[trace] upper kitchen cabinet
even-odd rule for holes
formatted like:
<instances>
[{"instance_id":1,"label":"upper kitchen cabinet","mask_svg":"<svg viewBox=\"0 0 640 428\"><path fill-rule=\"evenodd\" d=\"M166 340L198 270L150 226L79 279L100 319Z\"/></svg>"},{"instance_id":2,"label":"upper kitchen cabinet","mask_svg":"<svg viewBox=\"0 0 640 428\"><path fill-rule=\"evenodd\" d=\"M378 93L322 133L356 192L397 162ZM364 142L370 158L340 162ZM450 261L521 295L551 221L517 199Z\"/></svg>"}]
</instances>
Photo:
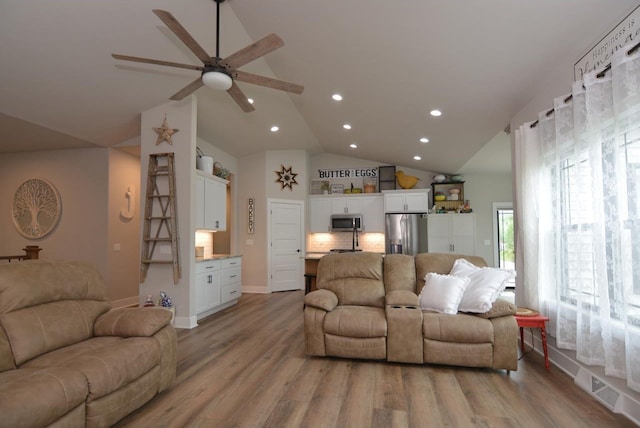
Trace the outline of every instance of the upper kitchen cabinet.
<instances>
[{"instance_id":1,"label":"upper kitchen cabinet","mask_svg":"<svg viewBox=\"0 0 640 428\"><path fill-rule=\"evenodd\" d=\"M428 212L429 206L429 201L428 199L429 189L409 189L407 190L391 190L383 191L384 199L384 213L424 213Z\"/></svg>"},{"instance_id":2,"label":"upper kitchen cabinet","mask_svg":"<svg viewBox=\"0 0 640 428\"><path fill-rule=\"evenodd\" d=\"M325 233L330 231L330 218L332 214L361 214L363 218L364 232L375 232L384 233L384 225L383 198L378 195L359 194L361 195L344 196L340 195L326 196L310 196L308 205L309 207L309 233Z\"/></svg>"},{"instance_id":3,"label":"upper kitchen cabinet","mask_svg":"<svg viewBox=\"0 0 640 428\"><path fill-rule=\"evenodd\" d=\"M215 176L197 171L195 179L195 191L196 195L195 202L195 229L221 231L226 230L226 207L227 201L226 188L228 181Z\"/></svg>"},{"instance_id":4,"label":"upper kitchen cabinet","mask_svg":"<svg viewBox=\"0 0 640 428\"><path fill-rule=\"evenodd\" d=\"M309 233L328 233L330 230L331 200L329 197L309 197Z\"/></svg>"},{"instance_id":5,"label":"upper kitchen cabinet","mask_svg":"<svg viewBox=\"0 0 640 428\"><path fill-rule=\"evenodd\" d=\"M360 195L361 196L334 196L330 198L331 202L331 214L363 214L363 200L364 196Z\"/></svg>"}]
</instances>

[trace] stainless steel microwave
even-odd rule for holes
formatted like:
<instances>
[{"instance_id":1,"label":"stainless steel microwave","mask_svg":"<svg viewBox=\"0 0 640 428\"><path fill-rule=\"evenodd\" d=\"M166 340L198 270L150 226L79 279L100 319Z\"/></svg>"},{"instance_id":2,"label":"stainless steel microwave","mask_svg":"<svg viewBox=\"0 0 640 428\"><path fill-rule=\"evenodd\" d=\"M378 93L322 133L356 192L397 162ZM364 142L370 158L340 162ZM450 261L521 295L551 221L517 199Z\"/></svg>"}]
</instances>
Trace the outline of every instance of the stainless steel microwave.
<instances>
[{"instance_id":1,"label":"stainless steel microwave","mask_svg":"<svg viewBox=\"0 0 640 428\"><path fill-rule=\"evenodd\" d=\"M363 223L361 214L332 214L331 217L330 230L333 232L350 232L354 231L363 232Z\"/></svg>"}]
</instances>

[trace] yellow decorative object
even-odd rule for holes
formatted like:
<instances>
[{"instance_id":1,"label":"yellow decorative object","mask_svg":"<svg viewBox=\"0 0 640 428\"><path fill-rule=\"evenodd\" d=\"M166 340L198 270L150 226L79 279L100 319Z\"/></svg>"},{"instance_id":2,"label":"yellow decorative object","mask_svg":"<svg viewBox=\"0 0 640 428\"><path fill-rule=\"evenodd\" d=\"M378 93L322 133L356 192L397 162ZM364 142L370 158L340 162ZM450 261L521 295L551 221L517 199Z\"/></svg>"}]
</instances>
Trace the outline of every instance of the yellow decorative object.
<instances>
[{"instance_id":1,"label":"yellow decorative object","mask_svg":"<svg viewBox=\"0 0 640 428\"><path fill-rule=\"evenodd\" d=\"M410 189L414 187L421 179L415 176L407 175L401 170L400 170L395 173L397 183L404 189Z\"/></svg>"}]
</instances>

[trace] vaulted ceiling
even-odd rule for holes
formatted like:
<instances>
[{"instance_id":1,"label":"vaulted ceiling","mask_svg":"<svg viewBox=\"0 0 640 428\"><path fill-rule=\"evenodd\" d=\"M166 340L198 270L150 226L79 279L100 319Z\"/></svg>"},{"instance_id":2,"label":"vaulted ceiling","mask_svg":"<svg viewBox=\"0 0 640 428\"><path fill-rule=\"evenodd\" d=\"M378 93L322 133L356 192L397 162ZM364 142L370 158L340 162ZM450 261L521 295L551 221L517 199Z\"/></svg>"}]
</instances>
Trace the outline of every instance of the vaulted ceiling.
<instances>
[{"instance_id":1,"label":"vaulted ceiling","mask_svg":"<svg viewBox=\"0 0 640 428\"><path fill-rule=\"evenodd\" d=\"M254 99L255 112L244 113L228 94L203 87L195 92L198 102L198 136L234 156L240 157L266 149L305 149L314 153L327 152L431 171L456 172L477 154L486 166L497 169L509 168L508 137L502 132L512 117L534 96L547 68L568 55L580 56L637 5L636 0L540 0L533 2L496 0L406 0L398 1L366 0L228 0L221 4L220 57L224 57L274 31L286 45L240 69L304 85L304 94L295 95L238 82L245 95ZM50 1L23 0L0 2L0 130L0 152L91 146L109 146L139 143L141 112L167 102L168 98L199 75L196 71L117 61L110 56L115 53L197 65L202 62L152 13L152 9L169 10L210 55L215 55L215 2L211 0L62 0ZM436 107L444 113L436 119L428 113ZM330 98L334 92L345 98L339 103ZM268 130L273 124L281 129L274 134ZM429 137L430 143L419 143L419 137ZM351 131L341 127L351 123Z\"/></svg>"}]
</instances>

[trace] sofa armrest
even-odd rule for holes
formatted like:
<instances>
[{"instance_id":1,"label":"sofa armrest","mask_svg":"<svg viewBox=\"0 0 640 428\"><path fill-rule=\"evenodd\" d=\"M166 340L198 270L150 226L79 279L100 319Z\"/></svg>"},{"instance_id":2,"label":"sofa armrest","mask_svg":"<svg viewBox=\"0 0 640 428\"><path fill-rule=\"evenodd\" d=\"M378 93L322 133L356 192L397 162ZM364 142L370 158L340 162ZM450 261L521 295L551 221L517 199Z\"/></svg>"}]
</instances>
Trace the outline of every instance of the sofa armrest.
<instances>
[{"instance_id":1,"label":"sofa armrest","mask_svg":"<svg viewBox=\"0 0 640 428\"><path fill-rule=\"evenodd\" d=\"M172 316L171 312L167 310L159 308L120 308L108 312L98 317L94 325L94 336L139 337L148 337L152 336L161 329L170 323Z\"/></svg>"},{"instance_id":2,"label":"sofa armrest","mask_svg":"<svg viewBox=\"0 0 640 428\"><path fill-rule=\"evenodd\" d=\"M385 297L386 305L391 306L419 306L419 301L418 296L414 293L410 291L406 290L396 290L388 293Z\"/></svg>"},{"instance_id":3,"label":"sofa armrest","mask_svg":"<svg viewBox=\"0 0 640 428\"><path fill-rule=\"evenodd\" d=\"M514 304L502 299L497 299L493 304L489 311L481 314L473 314L482 318L489 319L512 315L516 315L517 308Z\"/></svg>"},{"instance_id":4,"label":"sofa armrest","mask_svg":"<svg viewBox=\"0 0 640 428\"><path fill-rule=\"evenodd\" d=\"M320 289L311 292L305 295L304 302L305 306L309 306L329 312L333 310L338 304L338 299L336 295L332 291L325 289Z\"/></svg>"}]
</instances>

